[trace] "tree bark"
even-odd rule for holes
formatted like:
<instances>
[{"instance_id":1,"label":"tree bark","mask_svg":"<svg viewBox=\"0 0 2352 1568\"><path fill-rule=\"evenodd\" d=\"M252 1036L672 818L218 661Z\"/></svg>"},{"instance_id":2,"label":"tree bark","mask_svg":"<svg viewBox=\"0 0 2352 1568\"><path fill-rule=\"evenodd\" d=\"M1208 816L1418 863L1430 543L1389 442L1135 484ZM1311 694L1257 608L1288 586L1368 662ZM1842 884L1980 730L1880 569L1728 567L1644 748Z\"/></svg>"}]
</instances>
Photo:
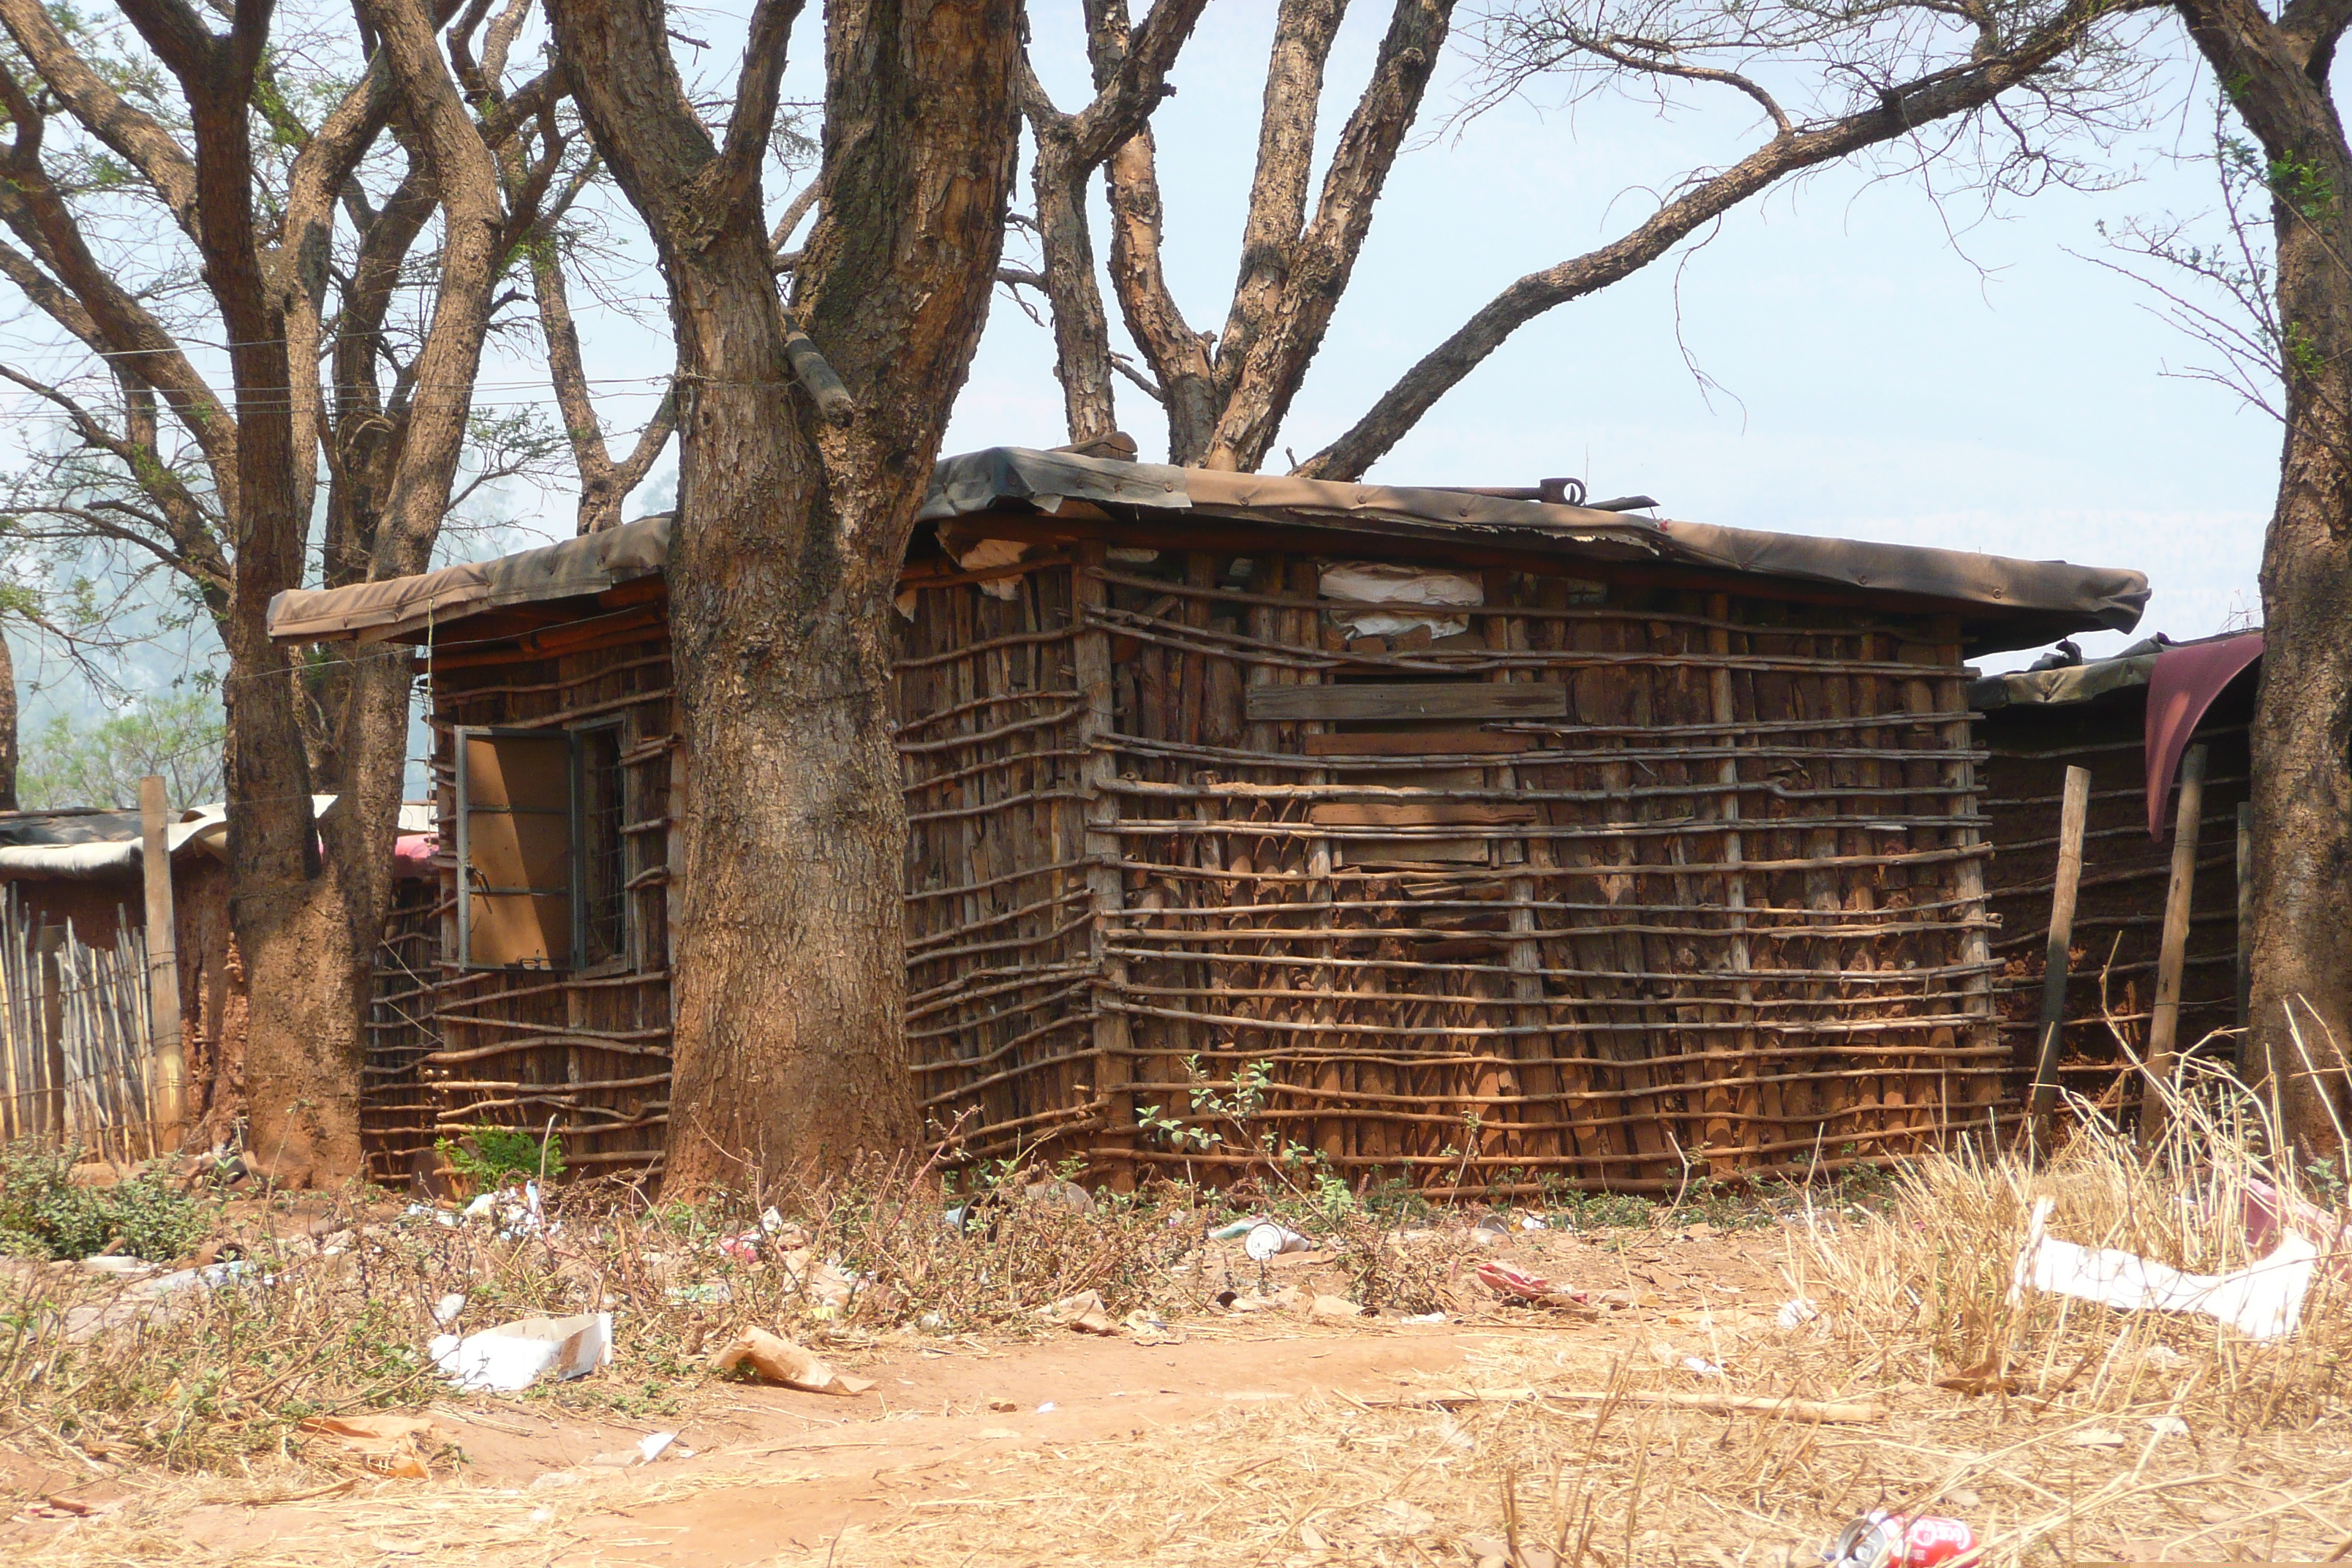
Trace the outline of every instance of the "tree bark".
<instances>
[{"instance_id":1,"label":"tree bark","mask_svg":"<svg viewBox=\"0 0 2352 1568\"><path fill-rule=\"evenodd\" d=\"M1202 461L1209 468L1254 471L1263 461L1319 346L1368 235L1376 205L1448 35L1454 0L1398 0L1370 79L1335 146L1311 222L1301 227L1291 218L1294 186L1286 179L1263 191L1281 205L1260 242L1261 259L1247 256L1233 318L1246 324L1239 339L1230 330L1216 356L1223 406ZM1264 273L1263 251L1284 226L1293 237L1279 246L1279 277ZM1268 153L1288 157L1276 136L1261 148L1261 172ZM1313 69L1319 92L1320 60ZM1276 107L1270 88L1267 112Z\"/></svg>"},{"instance_id":2,"label":"tree bark","mask_svg":"<svg viewBox=\"0 0 2352 1568\"><path fill-rule=\"evenodd\" d=\"M2252 734L2254 841L2251 1069L2277 1089L2291 1138L2308 1154L2336 1152L2352 1108L2346 1092L2345 1047L2352 1044L2352 301L2343 258L2352 253L2352 157L2327 85L2331 65L2352 5L2294 0L2274 22L2247 0L2178 0L2192 37L2269 161L2286 420L2280 483L2261 571L2265 644Z\"/></svg>"},{"instance_id":3,"label":"tree bark","mask_svg":"<svg viewBox=\"0 0 2352 1568\"><path fill-rule=\"evenodd\" d=\"M1095 253L1087 209L1087 185L1106 159L1135 135L1167 92L1165 76L1205 7L1205 0L1160 0L1131 37L1122 9L1104 0L1087 5L1088 41L1097 95L1083 111L1072 116L1055 109L1024 56L1019 71L1022 107L1038 150L1033 178L1044 265L1043 276L1056 345L1055 374L1064 389L1069 440L1081 447L1117 433L1108 321L1095 275Z\"/></svg>"},{"instance_id":4,"label":"tree bark","mask_svg":"<svg viewBox=\"0 0 2352 1568\"><path fill-rule=\"evenodd\" d=\"M680 521L669 570L672 630L689 774L675 985L677 1022L666 1182L681 1193L801 1169L840 1170L866 1152L908 1148L921 1133L901 1037L903 808L892 728L890 605L909 531L986 312L1017 148L1015 0L839 0L826 12L823 212L794 268L795 315L854 395L855 412L831 425L793 379L761 196L760 163L797 0L761 0L723 145L716 145L683 94L656 0L554 0L552 27L599 152L651 230L670 287L682 384Z\"/></svg>"},{"instance_id":5,"label":"tree bark","mask_svg":"<svg viewBox=\"0 0 2352 1568\"><path fill-rule=\"evenodd\" d=\"M13 812L18 809L17 779L20 757L18 692L11 652L5 635L0 635L0 811Z\"/></svg>"}]
</instances>

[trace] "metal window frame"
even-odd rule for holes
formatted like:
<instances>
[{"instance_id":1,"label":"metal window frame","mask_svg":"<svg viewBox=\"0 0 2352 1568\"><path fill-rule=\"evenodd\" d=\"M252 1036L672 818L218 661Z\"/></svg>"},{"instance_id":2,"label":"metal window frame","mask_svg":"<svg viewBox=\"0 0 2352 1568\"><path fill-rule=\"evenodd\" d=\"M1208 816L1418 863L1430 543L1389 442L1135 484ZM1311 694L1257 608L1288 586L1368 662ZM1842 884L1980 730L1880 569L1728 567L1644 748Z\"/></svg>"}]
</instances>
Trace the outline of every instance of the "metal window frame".
<instances>
[{"instance_id":1,"label":"metal window frame","mask_svg":"<svg viewBox=\"0 0 2352 1568\"><path fill-rule=\"evenodd\" d=\"M615 763L616 808L626 825L626 766L618 760L626 744L625 716L616 714L562 730L570 739L571 852L572 858L570 877L573 971L591 969L586 954L588 889L585 876L587 829L583 786L585 759L584 737L608 731L615 736ZM627 896L626 839L625 835L619 847L622 854L621 940L616 952L593 967L610 965L630 954L631 901Z\"/></svg>"},{"instance_id":2,"label":"metal window frame","mask_svg":"<svg viewBox=\"0 0 2352 1568\"><path fill-rule=\"evenodd\" d=\"M580 747L575 731L560 726L453 726L456 755L457 967L465 970L533 973L572 973L581 968L583 937L576 913L583 896L578 863L578 845L581 840L579 765ZM569 953L561 966L551 957L544 970L530 964L477 963L472 956L470 906L474 892L470 832L468 741L476 737L494 739L506 736L543 740L560 736L566 742L567 819L572 862L567 867L568 902L574 911ZM544 890L529 888L510 889L484 886L478 890L485 894L513 893L534 894Z\"/></svg>"}]
</instances>

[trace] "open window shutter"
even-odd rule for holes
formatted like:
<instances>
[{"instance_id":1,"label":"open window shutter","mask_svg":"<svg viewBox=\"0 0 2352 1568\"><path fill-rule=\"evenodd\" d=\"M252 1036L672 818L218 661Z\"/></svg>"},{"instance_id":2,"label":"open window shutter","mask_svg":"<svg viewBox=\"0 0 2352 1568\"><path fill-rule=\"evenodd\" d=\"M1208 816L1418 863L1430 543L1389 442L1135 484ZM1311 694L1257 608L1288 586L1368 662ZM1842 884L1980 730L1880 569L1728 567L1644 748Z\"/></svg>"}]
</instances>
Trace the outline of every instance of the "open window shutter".
<instances>
[{"instance_id":1,"label":"open window shutter","mask_svg":"<svg viewBox=\"0 0 2352 1568\"><path fill-rule=\"evenodd\" d=\"M467 729L458 731L458 847L461 885L459 906L460 944L467 965L481 967L564 967L573 963L572 739L564 732Z\"/></svg>"}]
</instances>

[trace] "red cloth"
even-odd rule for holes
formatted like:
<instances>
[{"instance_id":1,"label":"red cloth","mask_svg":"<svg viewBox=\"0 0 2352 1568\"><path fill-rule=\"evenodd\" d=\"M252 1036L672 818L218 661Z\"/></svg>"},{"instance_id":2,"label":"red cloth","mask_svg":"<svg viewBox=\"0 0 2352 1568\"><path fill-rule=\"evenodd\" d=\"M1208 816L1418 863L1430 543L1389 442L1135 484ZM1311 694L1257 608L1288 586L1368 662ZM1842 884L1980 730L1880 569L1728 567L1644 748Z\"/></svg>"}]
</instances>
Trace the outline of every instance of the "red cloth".
<instances>
[{"instance_id":1,"label":"red cloth","mask_svg":"<svg viewBox=\"0 0 2352 1568\"><path fill-rule=\"evenodd\" d=\"M2226 638L2164 647L2159 654L2150 678L2144 732L2147 773L2146 793L2150 837L2161 842L2165 837L2166 805L2181 759L2206 711L2231 681L2263 655L2264 636L2258 630Z\"/></svg>"},{"instance_id":2,"label":"red cloth","mask_svg":"<svg viewBox=\"0 0 2352 1568\"><path fill-rule=\"evenodd\" d=\"M396 837L394 852L394 870L397 879L423 878L433 874L430 863L438 849L437 836L431 834L411 834Z\"/></svg>"}]
</instances>

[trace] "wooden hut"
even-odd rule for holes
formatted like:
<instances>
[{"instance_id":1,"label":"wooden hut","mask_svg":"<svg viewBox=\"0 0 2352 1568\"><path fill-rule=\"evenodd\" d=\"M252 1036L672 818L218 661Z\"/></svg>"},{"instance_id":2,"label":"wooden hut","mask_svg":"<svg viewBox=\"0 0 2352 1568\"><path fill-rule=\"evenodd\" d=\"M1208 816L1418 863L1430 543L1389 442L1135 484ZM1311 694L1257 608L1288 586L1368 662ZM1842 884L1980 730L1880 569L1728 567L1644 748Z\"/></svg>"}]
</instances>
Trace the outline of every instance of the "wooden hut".
<instances>
[{"instance_id":1,"label":"wooden hut","mask_svg":"<svg viewBox=\"0 0 2352 1568\"><path fill-rule=\"evenodd\" d=\"M148 1095L152 1050L140 812L100 808L0 813L0 1139L72 1140L108 1157L143 1158L155 1152ZM222 1133L241 1103L236 1080L242 1060L246 1013L242 973L228 931L224 810L215 805L187 810L168 829L188 1121Z\"/></svg>"},{"instance_id":2,"label":"wooden hut","mask_svg":"<svg viewBox=\"0 0 2352 1568\"><path fill-rule=\"evenodd\" d=\"M2242 1022L2238 913L2238 807L2250 797L2250 730L2259 662L2259 633L2176 645L2151 638L2113 658L1987 678L1970 688L1970 703L1981 712L1989 829L1995 854L1990 907L2000 922L1990 947L2000 966L1993 985L2014 1089L2021 1089L2036 1061L2065 770L2084 767L2092 776L2057 1078L2063 1089L2112 1110L2138 1102L2128 1055L2146 1058L2172 851L2173 800L2161 742L2150 759L2150 700L2161 663L2210 650L2224 657L2210 681L2176 703L2174 760L2186 742L2206 746L2208 754L2177 1041L2185 1051Z\"/></svg>"},{"instance_id":3,"label":"wooden hut","mask_svg":"<svg viewBox=\"0 0 2352 1568\"><path fill-rule=\"evenodd\" d=\"M141 815L137 810L74 809L0 814L0 1143L17 1138L77 1141L106 1155L142 1159L153 1152L147 1083L152 1063ZM235 1141L244 1114L243 1065L248 1009L244 972L229 921L225 807L189 807L167 828L186 1099L183 1141L193 1144ZM367 1103L377 1119L431 1125L431 1110L401 1112L425 1097L413 1087L415 1060L430 1050L430 1011L416 1009L415 965L437 963L437 942L419 943L440 892L428 805L403 805L394 911L376 960ZM406 1178L407 1164L388 1155L371 1161L378 1179ZM334 795L313 796L314 811L332 810Z\"/></svg>"},{"instance_id":4,"label":"wooden hut","mask_svg":"<svg viewBox=\"0 0 2352 1568\"><path fill-rule=\"evenodd\" d=\"M1211 1177L1271 1154L1355 1182L1402 1179L1435 1192L1577 1185L1655 1192L1695 1180L1827 1170L2009 1118L1993 1005L1978 762L1966 698L1969 656L2136 622L2147 588L2138 574L1664 522L1567 503L1565 486L1476 491L1337 484L998 448L942 462L903 571L898 695L908 815L908 1047L928 1115L976 1155L1079 1153L1112 1181L1173 1167ZM441 817L453 825L430 1058L441 1123L558 1119L575 1165L609 1171L657 1164L665 1129L677 824L693 773L679 748L663 582L667 518L418 578L279 598L271 626L281 641L404 639L429 674Z\"/></svg>"}]
</instances>

